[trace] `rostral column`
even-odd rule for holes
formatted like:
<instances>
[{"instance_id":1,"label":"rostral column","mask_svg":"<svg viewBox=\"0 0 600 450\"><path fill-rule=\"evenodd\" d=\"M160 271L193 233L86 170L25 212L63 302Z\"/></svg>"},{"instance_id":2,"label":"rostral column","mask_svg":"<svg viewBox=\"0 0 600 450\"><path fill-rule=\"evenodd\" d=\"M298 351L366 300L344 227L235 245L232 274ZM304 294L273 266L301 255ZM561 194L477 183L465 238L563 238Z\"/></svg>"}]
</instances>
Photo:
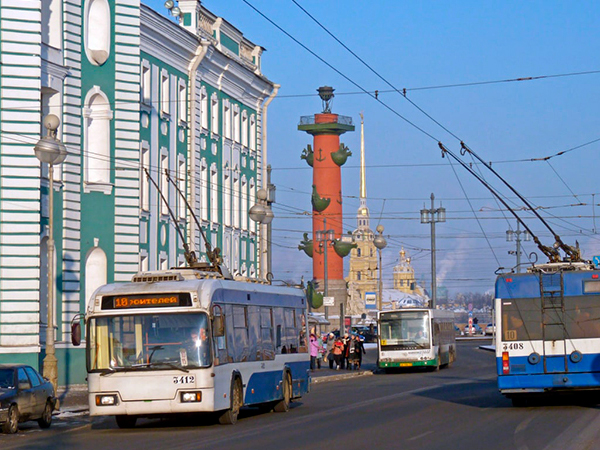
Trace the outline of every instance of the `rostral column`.
<instances>
[{"instance_id":1,"label":"rostral column","mask_svg":"<svg viewBox=\"0 0 600 450\"><path fill-rule=\"evenodd\" d=\"M335 300L335 307L346 300L347 293L343 270L343 257L348 254L353 245L342 238L343 227L341 180L341 167L352 154L345 145L340 143L340 136L344 133L355 129L351 117L331 113L331 105L334 89L325 85L317 90L323 102L323 112L301 118L298 130L307 132L313 136L313 148L309 144L301 156L313 169L313 181L311 201L313 209L312 220L312 239L309 241L307 234L300 248L313 258L313 279L317 281L320 291L324 290L325 269L327 269L328 296L333 296ZM315 233L333 229L333 236L326 236L326 241L319 243ZM327 255L327 268L325 268L325 254L323 246L328 244Z\"/></svg>"}]
</instances>

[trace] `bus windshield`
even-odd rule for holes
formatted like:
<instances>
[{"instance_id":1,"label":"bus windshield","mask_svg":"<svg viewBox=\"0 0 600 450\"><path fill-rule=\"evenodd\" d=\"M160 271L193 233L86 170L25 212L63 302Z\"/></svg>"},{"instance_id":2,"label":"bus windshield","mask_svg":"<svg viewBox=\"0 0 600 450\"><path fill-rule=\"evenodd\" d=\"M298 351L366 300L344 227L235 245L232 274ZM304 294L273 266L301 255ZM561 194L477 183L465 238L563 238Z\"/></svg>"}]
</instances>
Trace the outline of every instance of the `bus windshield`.
<instances>
[{"instance_id":1,"label":"bus windshield","mask_svg":"<svg viewBox=\"0 0 600 450\"><path fill-rule=\"evenodd\" d=\"M93 318L89 320L88 333L88 366L90 371L153 370L179 369L184 370L209 366L211 362L210 341L208 333L208 319L206 313L192 313L190 314L171 314L129 315Z\"/></svg>"},{"instance_id":2,"label":"bus windshield","mask_svg":"<svg viewBox=\"0 0 600 450\"><path fill-rule=\"evenodd\" d=\"M429 314L425 311L403 311L384 314L381 314L380 319L381 347L407 348L430 348L429 329Z\"/></svg>"}]
</instances>

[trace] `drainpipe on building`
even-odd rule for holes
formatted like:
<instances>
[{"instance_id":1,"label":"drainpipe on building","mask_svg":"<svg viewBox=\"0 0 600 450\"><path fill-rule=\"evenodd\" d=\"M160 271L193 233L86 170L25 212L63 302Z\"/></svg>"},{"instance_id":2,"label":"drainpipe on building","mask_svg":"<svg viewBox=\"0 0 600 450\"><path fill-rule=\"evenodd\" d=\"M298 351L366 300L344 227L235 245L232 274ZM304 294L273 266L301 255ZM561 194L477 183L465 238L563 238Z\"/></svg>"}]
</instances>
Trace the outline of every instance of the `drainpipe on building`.
<instances>
[{"instance_id":1,"label":"drainpipe on building","mask_svg":"<svg viewBox=\"0 0 600 450\"><path fill-rule=\"evenodd\" d=\"M273 84L273 89L268 97L263 104L261 115L261 150L262 156L261 160L262 164L261 171L261 187L267 190L270 196L269 186L265 185L265 182L270 183L270 177L267 176L267 110L270 103L276 96L281 85L277 84ZM258 272L262 278L266 279L271 269L269 262L271 258L270 252L272 247L268 244L271 238L270 233L270 224L259 224L260 234L260 245L259 252L260 256L259 261L260 266ZM267 200L269 203L272 199L268 198Z\"/></svg>"},{"instance_id":2,"label":"drainpipe on building","mask_svg":"<svg viewBox=\"0 0 600 450\"><path fill-rule=\"evenodd\" d=\"M188 159L189 177L190 181L189 186L189 197L192 208L195 208L196 202L196 190L197 176L195 168L195 155L196 141L195 128L196 95L197 88L196 81L196 72L199 65L207 53L210 45L209 41L202 39L190 64L188 70L188 74L190 83L189 96L190 94L188 113L189 134L188 139ZM199 252L195 247L196 235L195 224L195 220L188 220L188 238L191 250Z\"/></svg>"}]
</instances>

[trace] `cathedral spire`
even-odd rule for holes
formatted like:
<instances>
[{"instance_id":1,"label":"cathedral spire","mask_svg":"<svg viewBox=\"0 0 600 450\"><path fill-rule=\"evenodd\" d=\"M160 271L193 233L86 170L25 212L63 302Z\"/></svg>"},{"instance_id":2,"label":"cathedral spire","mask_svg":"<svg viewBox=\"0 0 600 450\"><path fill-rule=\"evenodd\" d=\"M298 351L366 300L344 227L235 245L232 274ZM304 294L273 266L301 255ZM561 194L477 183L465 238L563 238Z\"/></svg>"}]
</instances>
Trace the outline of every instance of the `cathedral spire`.
<instances>
[{"instance_id":1,"label":"cathedral spire","mask_svg":"<svg viewBox=\"0 0 600 450\"><path fill-rule=\"evenodd\" d=\"M365 155L364 132L364 118L362 113L360 113L361 121L361 154L360 177L360 204L357 216L357 224L359 230L369 230L370 225L369 220L369 211L367 207L366 188L366 178Z\"/></svg>"},{"instance_id":2,"label":"cathedral spire","mask_svg":"<svg viewBox=\"0 0 600 450\"><path fill-rule=\"evenodd\" d=\"M360 193L361 204L362 206L362 201L364 198L366 203L366 196L367 198L366 189L366 179L365 156L364 133L364 118L362 113L360 113L361 121L361 155L360 178Z\"/></svg>"}]
</instances>

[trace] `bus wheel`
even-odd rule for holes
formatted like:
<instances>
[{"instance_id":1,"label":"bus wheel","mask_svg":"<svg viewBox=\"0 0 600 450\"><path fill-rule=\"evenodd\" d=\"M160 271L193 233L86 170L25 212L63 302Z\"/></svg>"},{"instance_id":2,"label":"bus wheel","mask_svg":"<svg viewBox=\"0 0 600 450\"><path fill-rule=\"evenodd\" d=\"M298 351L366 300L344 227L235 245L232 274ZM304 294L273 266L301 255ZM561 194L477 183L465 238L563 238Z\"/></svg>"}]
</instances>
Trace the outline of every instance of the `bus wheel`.
<instances>
[{"instance_id":1,"label":"bus wheel","mask_svg":"<svg viewBox=\"0 0 600 450\"><path fill-rule=\"evenodd\" d=\"M282 384L283 394L283 398L275 404L274 409L275 412L285 412L289 411L291 401L292 383L291 377L289 373L286 373L283 380Z\"/></svg>"},{"instance_id":2,"label":"bus wheel","mask_svg":"<svg viewBox=\"0 0 600 450\"><path fill-rule=\"evenodd\" d=\"M126 415L117 415L116 417L115 415L116 422L119 428L124 429L134 428L137 421L137 417L136 416Z\"/></svg>"},{"instance_id":3,"label":"bus wheel","mask_svg":"<svg viewBox=\"0 0 600 450\"><path fill-rule=\"evenodd\" d=\"M236 378L233 384L231 392L231 407L221 414L219 418L219 423L223 425L232 425L236 423L238 418L239 412L242 405L243 398L243 392L241 383L239 378Z\"/></svg>"}]
</instances>

